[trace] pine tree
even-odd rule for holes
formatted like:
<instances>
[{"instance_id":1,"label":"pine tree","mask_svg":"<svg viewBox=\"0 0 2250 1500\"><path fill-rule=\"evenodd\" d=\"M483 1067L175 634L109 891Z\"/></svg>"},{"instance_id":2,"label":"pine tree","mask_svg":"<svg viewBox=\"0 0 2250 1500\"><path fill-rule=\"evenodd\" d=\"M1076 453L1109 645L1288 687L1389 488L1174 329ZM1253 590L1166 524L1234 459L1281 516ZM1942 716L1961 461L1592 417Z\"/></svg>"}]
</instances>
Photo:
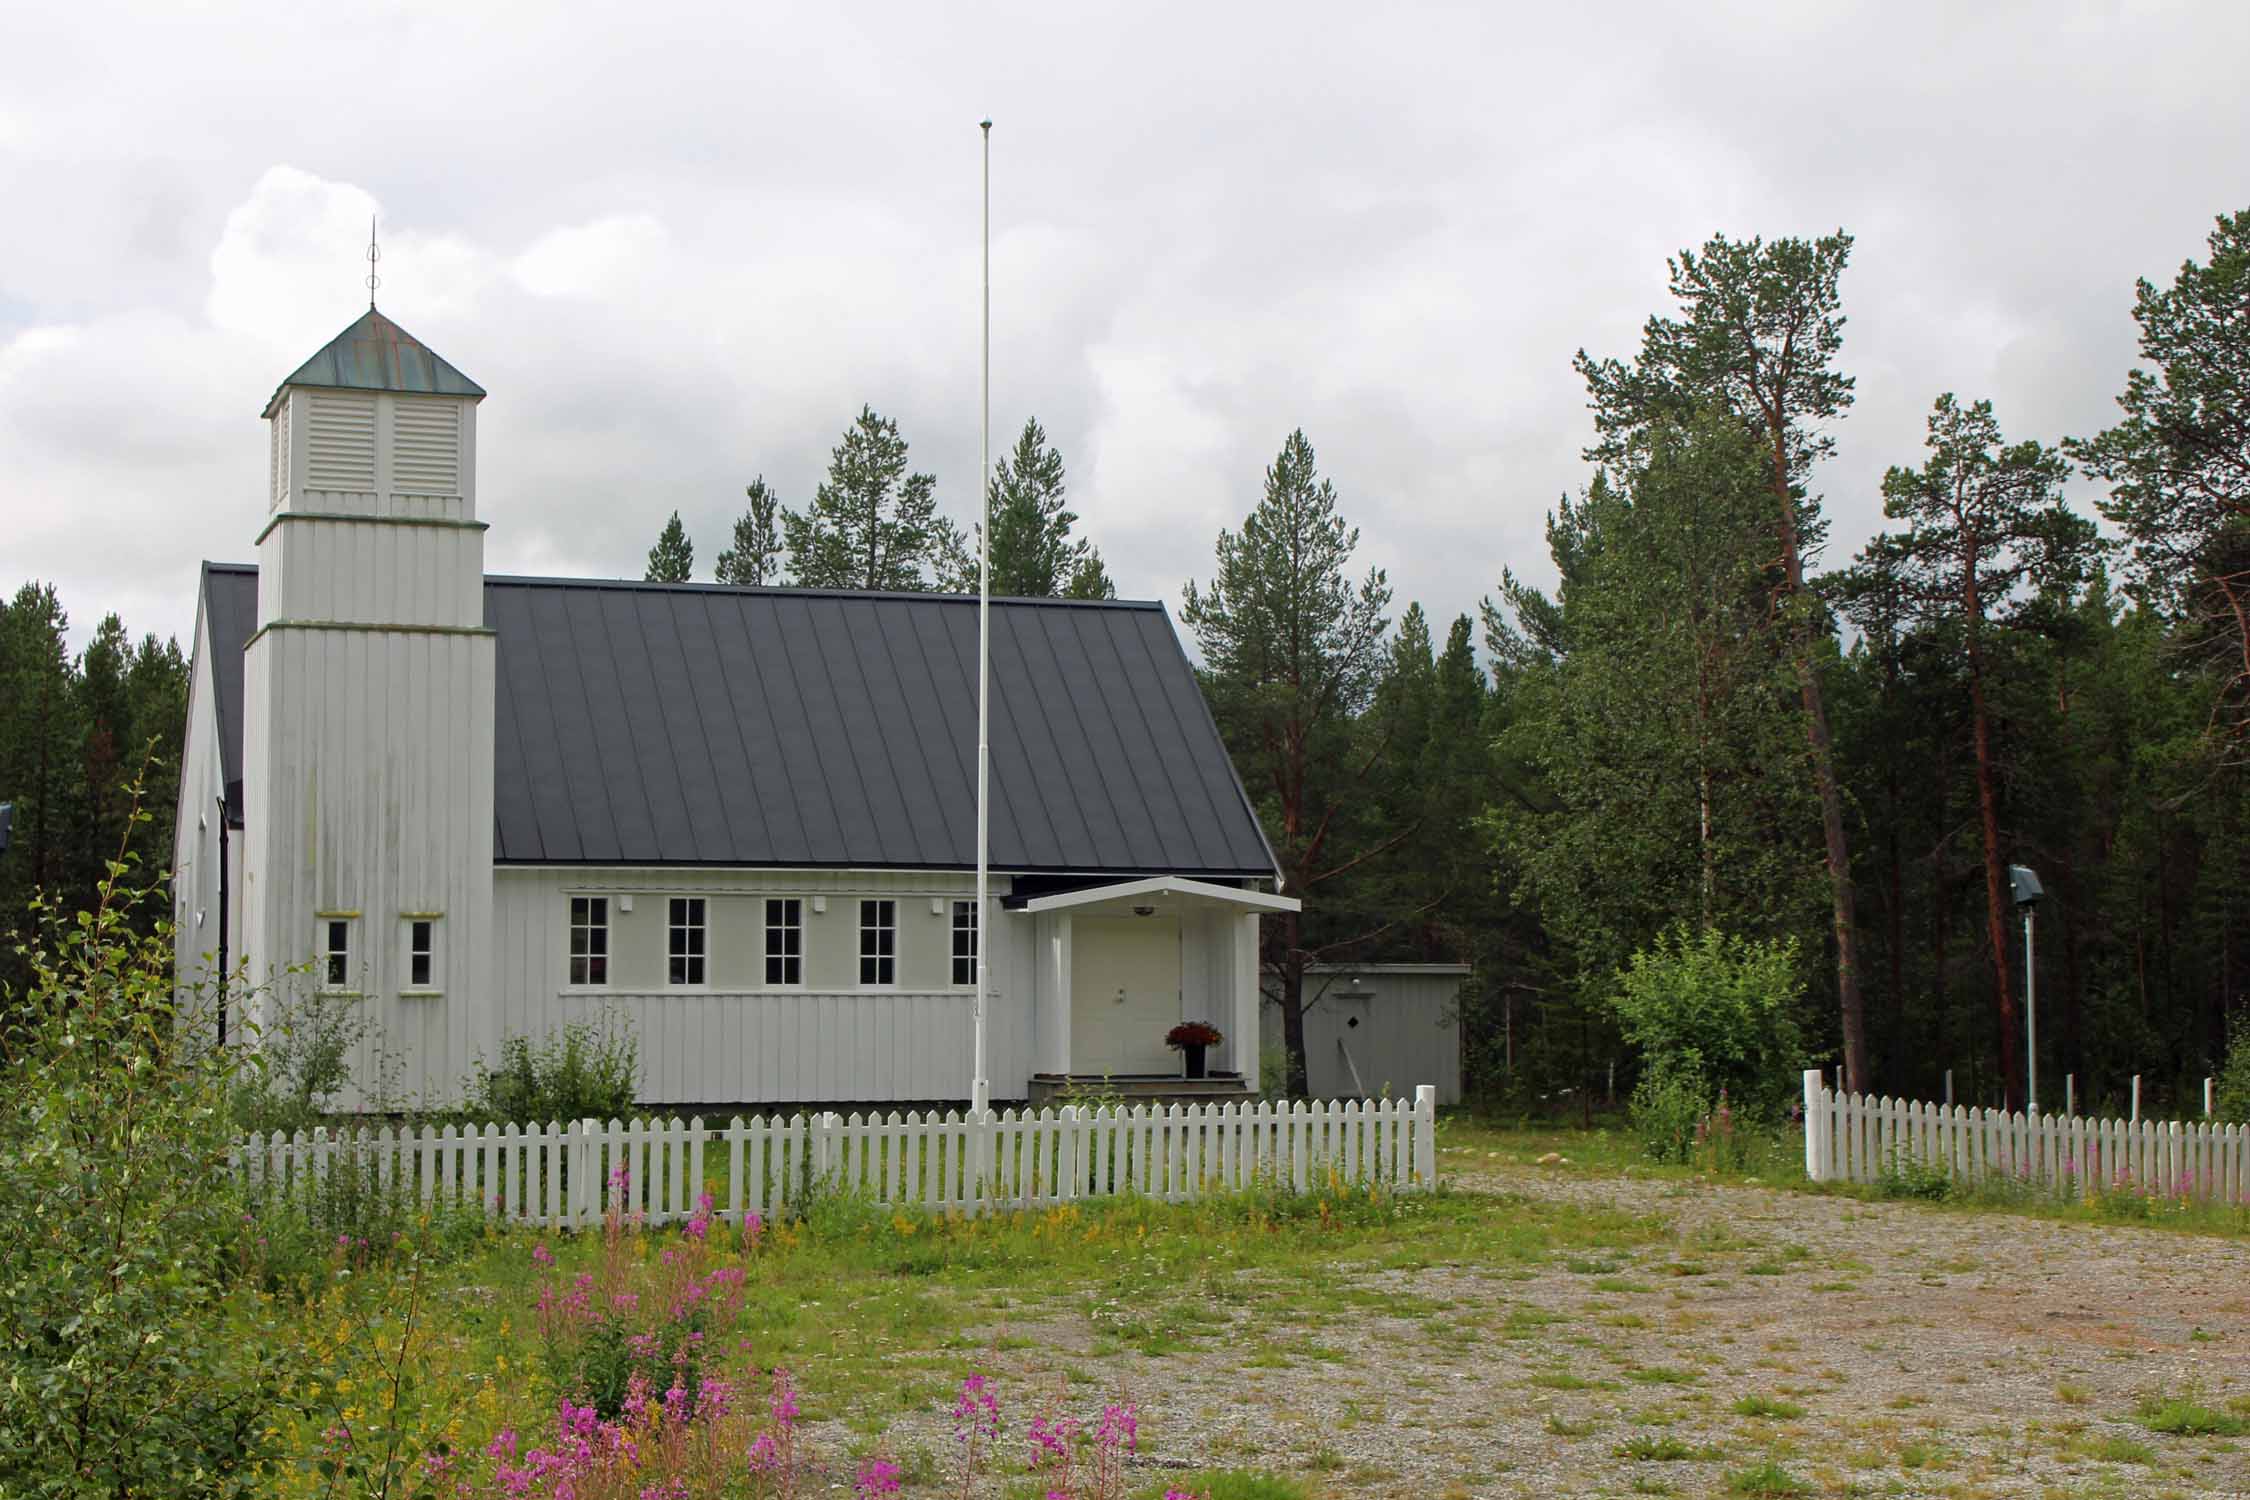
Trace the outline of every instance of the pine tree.
<instances>
[{"instance_id":1,"label":"pine tree","mask_svg":"<svg viewBox=\"0 0 2250 1500\"><path fill-rule=\"evenodd\" d=\"M66 902L82 866L78 849L85 796L85 737L78 688L67 647L68 618L52 586L26 583L0 612L0 790L0 799L15 803L11 845L0 861L0 992L21 992L27 975L15 946L30 937L28 901L42 887Z\"/></svg>"},{"instance_id":2,"label":"pine tree","mask_svg":"<svg viewBox=\"0 0 2250 1500\"><path fill-rule=\"evenodd\" d=\"M746 489L747 509L734 523L732 544L718 555L715 575L717 583L758 588L781 578L781 508L778 498L760 475Z\"/></svg>"},{"instance_id":3,"label":"pine tree","mask_svg":"<svg viewBox=\"0 0 2250 1500\"><path fill-rule=\"evenodd\" d=\"M1670 262L1670 289L1682 311L1680 319L1650 318L1636 363L1593 359L1582 351L1575 362L1592 398L1601 441L1588 456L1612 464L1633 450L1658 416L1681 422L1710 405L1728 411L1760 444L1781 576L1775 600L1790 637L1813 787L1820 803L1837 961L1837 989L1847 1087L1859 1091L1869 1087L1854 878L1842 793L1818 666L1826 611L1807 586L1806 561L1817 552L1825 529L1806 487L1813 464L1834 450L1827 427L1851 406L1853 381L1833 368L1844 326L1837 286L1853 241L1841 232L1815 240L1732 241L1716 236L1699 252L1684 250Z\"/></svg>"},{"instance_id":4,"label":"pine tree","mask_svg":"<svg viewBox=\"0 0 2250 1500\"><path fill-rule=\"evenodd\" d=\"M1919 470L1893 466L1883 482L1886 516L1907 523L1907 532L1888 547L1902 559L1909 592L1923 608L1960 636L1969 702L1995 1015L1999 1029L2002 1074L2010 1109L2024 1101L2015 982L2010 961L2010 901L2000 817L1999 774L1989 697L1988 635L2005 625L2017 591L2028 580L2050 588L2074 588L2095 541L2091 525L2069 512L2061 492L2067 468L2061 455L2034 442L2006 445L1987 400L1964 410L1950 393L1939 397L1928 423L1928 463Z\"/></svg>"},{"instance_id":5,"label":"pine tree","mask_svg":"<svg viewBox=\"0 0 2250 1500\"><path fill-rule=\"evenodd\" d=\"M2186 627L2174 638L2211 678L2216 701L2211 724L2225 753L2241 758L2250 748L2250 209L2217 220L2206 266L2187 261L2168 290L2139 281L2134 318L2140 329L2140 355L2155 369L2134 369L2118 402L2126 419L2092 440L2070 442L2066 449L2089 473L2112 486L2102 509L2131 543L2133 581Z\"/></svg>"},{"instance_id":6,"label":"pine tree","mask_svg":"<svg viewBox=\"0 0 2250 1500\"><path fill-rule=\"evenodd\" d=\"M692 580L694 551L692 543L685 531L679 512L674 510L648 555L646 581L665 583L684 583Z\"/></svg>"},{"instance_id":7,"label":"pine tree","mask_svg":"<svg viewBox=\"0 0 2250 1500\"><path fill-rule=\"evenodd\" d=\"M1225 738L1261 810L1289 891L1316 903L1327 884L1398 846L1404 832L1363 837L1360 825L1369 805L1368 762L1352 755L1355 718L1366 709L1382 670L1390 589L1382 569L1372 569L1356 585L1346 576L1360 535L1343 520L1332 483L1319 477L1310 441L1292 432L1266 475L1264 495L1238 533L1221 531L1214 578L1207 589L1186 583L1182 618L1195 631L1205 662L1204 680ZM1266 927L1268 963L1282 1016L1290 1093L1307 1092L1304 975L1321 950L1309 944L1306 913L1288 913ZM1347 946L1365 935L1333 934L1330 946Z\"/></svg>"},{"instance_id":8,"label":"pine tree","mask_svg":"<svg viewBox=\"0 0 2250 1500\"><path fill-rule=\"evenodd\" d=\"M935 512L933 475L908 472L908 448L895 422L865 406L833 452L829 469L806 512L784 512L783 526L798 585L813 587L912 592L927 590L941 532Z\"/></svg>"},{"instance_id":9,"label":"pine tree","mask_svg":"<svg viewBox=\"0 0 2250 1500\"><path fill-rule=\"evenodd\" d=\"M1028 597L1112 598L1116 594L1098 552L1088 540L1071 535L1079 516L1067 508L1064 462L1035 417L1027 420L1012 451L998 459L991 483L992 538L990 560L992 593L997 596Z\"/></svg>"}]
</instances>

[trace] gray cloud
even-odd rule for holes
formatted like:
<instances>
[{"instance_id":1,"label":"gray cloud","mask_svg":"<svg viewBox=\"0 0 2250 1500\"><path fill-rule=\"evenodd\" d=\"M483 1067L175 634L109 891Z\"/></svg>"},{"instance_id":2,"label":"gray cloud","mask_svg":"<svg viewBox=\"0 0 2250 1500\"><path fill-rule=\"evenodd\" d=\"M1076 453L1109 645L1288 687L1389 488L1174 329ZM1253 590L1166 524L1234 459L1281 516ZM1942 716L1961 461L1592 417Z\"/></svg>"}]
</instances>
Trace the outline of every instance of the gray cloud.
<instances>
[{"instance_id":1,"label":"gray cloud","mask_svg":"<svg viewBox=\"0 0 2250 1500\"><path fill-rule=\"evenodd\" d=\"M1712 234L1856 232L1845 364L1860 384L1824 487L1840 559L1880 522L1874 486L1886 464L1913 459L1935 394L1993 397L2010 433L2053 438L2103 425L2132 354L2131 285L2199 252L2213 214L2243 206L2250 12L2242 7L1771 5L1523 10L1485 6L751 8L735 6L50 7L10 20L0 86L0 577L56 580L83 631L111 607L136 627L186 632L198 559L246 557L262 515L260 406L276 380L356 314L366 213L385 215L384 309L486 385L480 473L494 570L634 575L665 513L680 508L708 565L753 473L801 504L862 400L894 415L957 514L975 495L977 116L994 114L994 443L1037 413L1070 460L1076 502L1127 593L1172 597L1248 507L1284 434L1303 425L1397 591L1444 617L1472 606L1505 566L1544 578L1543 512L1581 481L1588 429L1571 353L1628 353L1663 298L1663 256Z\"/></svg>"}]
</instances>

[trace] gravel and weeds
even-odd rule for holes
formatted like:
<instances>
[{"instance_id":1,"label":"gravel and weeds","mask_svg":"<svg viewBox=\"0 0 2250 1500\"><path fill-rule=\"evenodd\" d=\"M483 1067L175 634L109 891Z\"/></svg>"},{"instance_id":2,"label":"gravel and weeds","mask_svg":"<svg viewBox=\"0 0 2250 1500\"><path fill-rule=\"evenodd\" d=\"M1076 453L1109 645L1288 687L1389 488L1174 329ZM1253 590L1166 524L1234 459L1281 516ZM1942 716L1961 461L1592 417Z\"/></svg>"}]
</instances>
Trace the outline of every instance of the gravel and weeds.
<instances>
[{"instance_id":1,"label":"gravel and weeds","mask_svg":"<svg viewBox=\"0 0 2250 1500\"><path fill-rule=\"evenodd\" d=\"M1036 1412L1132 1404L1140 1437L1126 1474L1133 1494L1188 1490L1246 1497L1900 1494L1969 1497L2244 1493L2250 1478L2250 1243L2231 1237L1803 1191L1773 1162L1765 1184L1638 1168L1626 1147L1597 1134L1505 1132L1447 1122L1438 1195L1256 1195L1185 1206L1123 1201L972 1221L942 1221L837 1199L766 1233L741 1287L742 1326L757 1367L792 1370L817 1491L877 1455L897 1466L903 1495L951 1494L957 1393L965 1371L988 1375L1015 1431ZM426 1305L444 1310L414 1357L426 1384L466 1383L468 1423L535 1422L548 1395L538 1382L537 1286L594 1267L598 1237L549 1238L543 1266L530 1239L504 1235L427 1274ZM1020 1469L993 1475L990 1495L1043 1494ZM648 1234L627 1253L660 1257L670 1234Z\"/></svg>"}]
</instances>

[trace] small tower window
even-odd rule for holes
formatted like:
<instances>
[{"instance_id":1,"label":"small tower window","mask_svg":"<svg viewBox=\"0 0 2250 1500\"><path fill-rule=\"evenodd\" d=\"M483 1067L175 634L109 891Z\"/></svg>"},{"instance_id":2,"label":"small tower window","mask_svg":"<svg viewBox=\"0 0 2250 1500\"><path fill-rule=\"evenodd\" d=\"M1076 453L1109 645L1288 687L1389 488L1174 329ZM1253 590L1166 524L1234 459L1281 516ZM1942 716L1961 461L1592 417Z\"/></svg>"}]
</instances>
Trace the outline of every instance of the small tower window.
<instances>
[{"instance_id":1,"label":"small tower window","mask_svg":"<svg viewBox=\"0 0 2250 1500\"><path fill-rule=\"evenodd\" d=\"M351 986L353 921L346 915L323 915L317 922L316 968L320 987L329 990L346 990Z\"/></svg>"},{"instance_id":2,"label":"small tower window","mask_svg":"<svg viewBox=\"0 0 2250 1500\"><path fill-rule=\"evenodd\" d=\"M439 988L438 920L429 914L407 917L404 922L406 943L406 987L411 990L427 991Z\"/></svg>"}]
</instances>

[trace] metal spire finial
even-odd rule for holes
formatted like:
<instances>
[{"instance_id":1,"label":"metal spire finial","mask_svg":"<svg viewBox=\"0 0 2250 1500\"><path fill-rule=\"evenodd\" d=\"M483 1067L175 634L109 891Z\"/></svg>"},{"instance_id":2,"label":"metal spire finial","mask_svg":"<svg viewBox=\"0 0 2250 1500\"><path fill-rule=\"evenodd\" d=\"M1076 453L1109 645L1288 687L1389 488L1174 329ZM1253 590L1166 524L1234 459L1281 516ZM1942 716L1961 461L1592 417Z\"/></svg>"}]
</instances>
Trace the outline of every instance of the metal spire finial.
<instances>
[{"instance_id":1,"label":"metal spire finial","mask_svg":"<svg viewBox=\"0 0 2250 1500\"><path fill-rule=\"evenodd\" d=\"M381 279L374 268L381 257L376 231L376 218L371 215L370 226L370 242L365 256L369 269L364 281L369 293L369 304L371 312L375 307L375 291L379 287Z\"/></svg>"}]
</instances>

